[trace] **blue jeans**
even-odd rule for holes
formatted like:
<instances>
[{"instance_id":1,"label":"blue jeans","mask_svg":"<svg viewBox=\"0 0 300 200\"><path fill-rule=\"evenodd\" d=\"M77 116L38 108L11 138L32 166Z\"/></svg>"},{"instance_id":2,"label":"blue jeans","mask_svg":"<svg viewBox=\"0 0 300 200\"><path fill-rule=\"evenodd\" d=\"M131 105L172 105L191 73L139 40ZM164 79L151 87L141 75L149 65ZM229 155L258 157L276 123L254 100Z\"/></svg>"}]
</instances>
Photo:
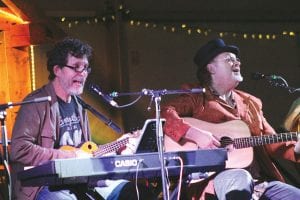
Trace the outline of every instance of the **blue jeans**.
<instances>
[{"instance_id":1,"label":"blue jeans","mask_svg":"<svg viewBox=\"0 0 300 200\"><path fill-rule=\"evenodd\" d=\"M50 191L48 187L46 185L37 195L37 196L36 200L79 200L75 194L71 193L71 192L72 191L68 190ZM114 200L118 199L122 189L127 182L124 181L115 187L105 200ZM86 198L93 200L101 200L105 198L100 197L96 198L91 195L88 195L87 193Z\"/></svg>"},{"instance_id":2,"label":"blue jeans","mask_svg":"<svg viewBox=\"0 0 300 200\"><path fill-rule=\"evenodd\" d=\"M214 180L214 184L215 192L219 200L238 200L242 199L245 200L252 200L252 194L254 190L254 183L252 178L249 172L243 169L231 169L222 172L216 176ZM300 189L284 183L277 181L273 181L268 183L266 187L264 192L260 198L260 200L291 200L300 199Z\"/></svg>"},{"instance_id":3,"label":"blue jeans","mask_svg":"<svg viewBox=\"0 0 300 200\"><path fill-rule=\"evenodd\" d=\"M37 194L37 196L36 200L63 200L61 199L68 200L77 200L77 197L68 190L50 191L48 187L46 186L44 187L43 187L41 191Z\"/></svg>"}]
</instances>

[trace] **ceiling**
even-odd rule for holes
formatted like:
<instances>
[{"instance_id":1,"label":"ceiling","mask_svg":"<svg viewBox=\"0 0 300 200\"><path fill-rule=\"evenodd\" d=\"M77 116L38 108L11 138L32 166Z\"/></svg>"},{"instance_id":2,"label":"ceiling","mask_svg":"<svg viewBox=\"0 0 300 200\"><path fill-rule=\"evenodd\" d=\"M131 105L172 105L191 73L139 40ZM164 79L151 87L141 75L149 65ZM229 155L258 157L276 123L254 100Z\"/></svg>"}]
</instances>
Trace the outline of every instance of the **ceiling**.
<instances>
[{"instance_id":1,"label":"ceiling","mask_svg":"<svg viewBox=\"0 0 300 200\"><path fill-rule=\"evenodd\" d=\"M40 11L49 17L89 17L100 16L110 11L110 7L117 7L122 4L124 12L126 10L130 11L128 16L132 19L170 21L183 21L206 22L255 22L259 21L268 22L278 22L283 23L300 22L300 1L298 0L279 1L269 0L227 0L225 1L219 0L137 0L55 0L28 0L24 2L33 2ZM15 1L19 2L22 0L10 0L14 2Z\"/></svg>"},{"instance_id":2,"label":"ceiling","mask_svg":"<svg viewBox=\"0 0 300 200\"><path fill-rule=\"evenodd\" d=\"M288 30L298 33L300 32L300 0L289 0L282 4L282 1L266 0L211 0L207 1L201 0L0 0L0 9L7 7L26 21L30 21L36 24L44 24L49 27L54 20L58 21L65 17L66 21L86 20L86 18L96 19L101 19L116 15L121 16L123 20L132 20L159 23L189 23L190 26L201 24L215 23L219 24L224 23L229 31L234 31L236 25L243 26L244 31L250 30L256 32L280 32L284 30ZM49 21L49 18L53 20Z\"/></svg>"}]
</instances>

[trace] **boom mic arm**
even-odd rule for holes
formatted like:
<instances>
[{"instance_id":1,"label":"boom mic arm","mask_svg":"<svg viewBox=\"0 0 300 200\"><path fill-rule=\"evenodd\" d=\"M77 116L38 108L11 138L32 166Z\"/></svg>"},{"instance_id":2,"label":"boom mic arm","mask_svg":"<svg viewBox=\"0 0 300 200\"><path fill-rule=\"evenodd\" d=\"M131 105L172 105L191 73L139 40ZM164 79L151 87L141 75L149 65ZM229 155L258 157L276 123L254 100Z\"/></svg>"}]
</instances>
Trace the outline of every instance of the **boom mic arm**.
<instances>
[{"instance_id":1,"label":"boom mic arm","mask_svg":"<svg viewBox=\"0 0 300 200\"><path fill-rule=\"evenodd\" d=\"M293 93L297 91L300 91L300 88L294 88L289 86L287 82L283 77L271 74L272 75L267 75L259 72L255 72L251 74L251 78L254 80L256 80L267 79L272 86L279 87L287 89L290 93Z\"/></svg>"},{"instance_id":2,"label":"boom mic arm","mask_svg":"<svg viewBox=\"0 0 300 200\"><path fill-rule=\"evenodd\" d=\"M88 90L102 97L105 101L111 105L111 106L116 107L118 108L119 106L117 102L113 100L113 98L106 94L104 94L99 86L94 84L89 84L88 86Z\"/></svg>"}]
</instances>

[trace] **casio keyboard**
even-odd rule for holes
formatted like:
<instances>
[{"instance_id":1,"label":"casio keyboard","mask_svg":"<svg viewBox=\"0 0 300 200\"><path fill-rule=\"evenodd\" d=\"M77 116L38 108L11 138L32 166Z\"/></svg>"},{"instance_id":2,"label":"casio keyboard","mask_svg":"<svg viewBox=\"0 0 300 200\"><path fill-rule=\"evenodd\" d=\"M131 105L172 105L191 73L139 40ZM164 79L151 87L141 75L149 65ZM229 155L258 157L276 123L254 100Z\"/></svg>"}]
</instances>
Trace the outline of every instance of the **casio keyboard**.
<instances>
[{"instance_id":1,"label":"casio keyboard","mask_svg":"<svg viewBox=\"0 0 300 200\"><path fill-rule=\"evenodd\" d=\"M126 155L106 156L98 158L84 158L58 159L49 161L43 164L23 171L18 173L18 178L23 186L40 186L44 185L51 186L57 186L77 184L86 184L90 186L97 186L97 181L105 179L125 179L132 180L136 178L146 178L161 177L161 170L158 152L152 152L150 153L139 153L132 155ZM227 159L227 151L224 149L214 149L212 150L180 151L176 152L165 152L164 155L165 165L168 171L168 176L178 176L180 172L180 162L173 158L180 157L183 161L183 175L187 176L189 174L196 172L206 172L219 171L225 169L225 162Z\"/></svg>"}]
</instances>

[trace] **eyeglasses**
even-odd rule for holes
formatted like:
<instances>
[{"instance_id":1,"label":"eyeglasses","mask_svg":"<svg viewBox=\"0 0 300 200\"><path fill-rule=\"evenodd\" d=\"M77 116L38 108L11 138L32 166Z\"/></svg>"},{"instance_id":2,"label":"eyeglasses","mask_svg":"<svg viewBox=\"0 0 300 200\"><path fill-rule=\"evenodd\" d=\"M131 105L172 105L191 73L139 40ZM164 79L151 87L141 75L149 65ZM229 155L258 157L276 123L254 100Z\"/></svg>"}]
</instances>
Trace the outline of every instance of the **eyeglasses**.
<instances>
[{"instance_id":1,"label":"eyeglasses","mask_svg":"<svg viewBox=\"0 0 300 200\"><path fill-rule=\"evenodd\" d=\"M64 65L64 67L67 67L78 73L81 73L85 71L88 73L92 72L91 71L91 67L87 66L74 66Z\"/></svg>"},{"instance_id":2,"label":"eyeglasses","mask_svg":"<svg viewBox=\"0 0 300 200\"><path fill-rule=\"evenodd\" d=\"M240 63L241 62L239 58L235 58L230 56L231 57L226 57L225 56L224 61L230 64L232 64L238 62ZM217 61L222 61L220 60L214 60Z\"/></svg>"},{"instance_id":3,"label":"eyeglasses","mask_svg":"<svg viewBox=\"0 0 300 200\"><path fill-rule=\"evenodd\" d=\"M227 63L230 63L241 62L239 58L229 57L228 57L224 59Z\"/></svg>"}]
</instances>

